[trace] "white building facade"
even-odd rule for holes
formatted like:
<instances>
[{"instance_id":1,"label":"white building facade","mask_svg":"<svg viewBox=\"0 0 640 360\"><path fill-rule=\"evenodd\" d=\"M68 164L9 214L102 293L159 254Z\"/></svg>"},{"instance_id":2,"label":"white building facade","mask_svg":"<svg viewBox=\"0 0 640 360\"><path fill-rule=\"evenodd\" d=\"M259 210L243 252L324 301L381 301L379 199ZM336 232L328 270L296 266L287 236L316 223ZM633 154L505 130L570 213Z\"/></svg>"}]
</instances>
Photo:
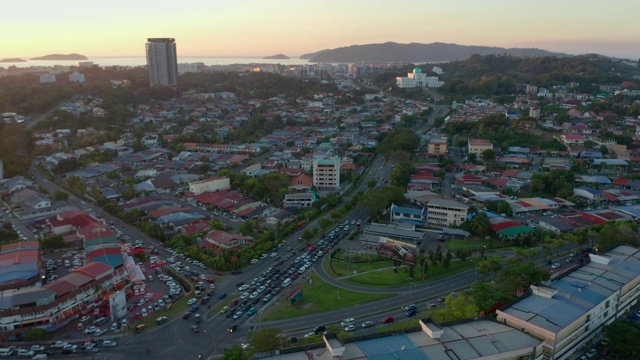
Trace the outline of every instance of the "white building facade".
<instances>
[{"instance_id":1,"label":"white building facade","mask_svg":"<svg viewBox=\"0 0 640 360\"><path fill-rule=\"evenodd\" d=\"M340 186L340 168L341 162L340 157L336 156L334 157L322 158L316 157L313 161L313 186L321 190L339 190Z\"/></svg>"}]
</instances>

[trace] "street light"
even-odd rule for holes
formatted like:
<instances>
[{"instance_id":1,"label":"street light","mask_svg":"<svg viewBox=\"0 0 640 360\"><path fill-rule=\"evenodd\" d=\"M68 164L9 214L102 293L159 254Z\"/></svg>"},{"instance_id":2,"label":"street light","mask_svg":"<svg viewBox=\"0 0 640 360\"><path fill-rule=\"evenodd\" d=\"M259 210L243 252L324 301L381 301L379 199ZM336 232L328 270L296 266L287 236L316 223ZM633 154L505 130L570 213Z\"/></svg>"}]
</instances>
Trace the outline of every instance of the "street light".
<instances>
[{"instance_id":1,"label":"street light","mask_svg":"<svg viewBox=\"0 0 640 360\"><path fill-rule=\"evenodd\" d=\"M412 283L410 279L408 278L405 279L409 282L410 292L410 299L412 295Z\"/></svg>"}]
</instances>

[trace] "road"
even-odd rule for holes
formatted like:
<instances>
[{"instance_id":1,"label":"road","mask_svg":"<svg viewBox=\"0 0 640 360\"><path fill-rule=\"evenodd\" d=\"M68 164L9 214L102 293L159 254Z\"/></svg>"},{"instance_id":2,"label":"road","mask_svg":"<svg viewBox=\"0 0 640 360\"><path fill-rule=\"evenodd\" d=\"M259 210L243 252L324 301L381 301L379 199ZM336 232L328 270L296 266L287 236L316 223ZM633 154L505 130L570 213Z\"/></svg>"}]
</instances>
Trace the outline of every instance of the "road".
<instances>
[{"instance_id":1,"label":"road","mask_svg":"<svg viewBox=\"0 0 640 360\"><path fill-rule=\"evenodd\" d=\"M146 349L151 349L152 358L159 359L197 359L200 353L206 357L220 353L230 345L244 342L251 325L246 316L234 320L216 315L199 323L200 333L192 333L190 327L194 321L183 320L179 317L162 326L141 333L141 334L120 339L118 347L96 355L96 359L129 359L133 357L147 358ZM337 322L346 317L357 317L364 320L378 318L382 313L398 315L400 306L423 299L431 299L467 286L473 282L476 276L475 271L468 271L450 278L427 284L382 290L399 294L389 299L296 319L266 323L258 323L257 327L270 326L277 326L294 333L313 324L326 324L330 322ZM72 205L100 215L109 221L113 221L122 232L133 240L139 239L158 248L161 257L166 258L172 255L158 243L142 234L135 228L103 212L99 207L85 203L71 194L68 201ZM218 278L216 294L223 292L230 294L237 293L235 284L239 281L249 282L274 264L271 260L267 259L245 269L240 275L227 275ZM382 156L375 156L358 187L343 200L348 202L357 192L366 191L367 182L376 180L379 186L384 186L393 168L393 164L386 162ZM31 175L51 193L59 189L56 184L47 180L34 169ZM300 229L287 237L285 246L278 252L282 254L287 246L297 247L301 245L298 239L304 229ZM349 223L353 219L363 220L368 217L366 208L360 207L351 212L346 219ZM433 125L434 113L427 123L422 125L422 131L426 131ZM237 330L230 334L227 330L232 323L238 325ZM307 225L312 228L319 227L316 219ZM212 307L221 301L214 297ZM207 270L204 274L213 275L213 271ZM287 291L283 291L278 295L283 296ZM320 262L315 265L316 272ZM303 281L302 277L295 281ZM326 275L319 274L324 279Z\"/></svg>"}]
</instances>

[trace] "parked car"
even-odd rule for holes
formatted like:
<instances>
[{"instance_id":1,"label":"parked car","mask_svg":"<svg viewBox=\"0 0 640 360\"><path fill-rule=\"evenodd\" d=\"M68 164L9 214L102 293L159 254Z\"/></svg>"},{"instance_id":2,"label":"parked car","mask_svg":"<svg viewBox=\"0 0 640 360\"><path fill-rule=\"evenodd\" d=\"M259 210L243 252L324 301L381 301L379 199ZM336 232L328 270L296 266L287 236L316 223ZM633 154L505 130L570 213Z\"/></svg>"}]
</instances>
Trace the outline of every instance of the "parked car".
<instances>
[{"instance_id":1,"label":"parked car","mask_svg":"<svg viewBox=\"0 0 640 360\"><path fill-rule=\"evenodd\" d=\"M113 347L117 346L117 342L113 340L105 340L102 342L102 346L105 347Z\"/></svg>"},{"instance_id":2,"label":"parked car","mask_svg":"<svg viewBox=\"0 0 640 360\"><path fill-rule=\"evenodd\" d=\"M354 324L351 324L347 325L344 329L345 331L350 332L355 331L356 328Z\"/></svg>"}]
</instances>

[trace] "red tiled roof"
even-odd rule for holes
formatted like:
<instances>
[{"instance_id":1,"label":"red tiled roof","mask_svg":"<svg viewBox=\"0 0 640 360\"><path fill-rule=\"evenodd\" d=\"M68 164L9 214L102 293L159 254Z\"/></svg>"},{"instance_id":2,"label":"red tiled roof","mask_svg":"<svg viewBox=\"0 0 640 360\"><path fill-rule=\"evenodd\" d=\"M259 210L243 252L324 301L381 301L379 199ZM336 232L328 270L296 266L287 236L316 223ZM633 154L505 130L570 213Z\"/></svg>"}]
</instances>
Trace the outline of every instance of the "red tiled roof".
<instances>
[{"instance_id":1,"label":"red tiled roof","mask_svg":"<svg viewBox=\"0 0 640 360\"><path fill-rule=\"evenodd\" d=\"M84 274L90 276L95 279L97 279L112 271L113 267L105 263L101 262L91 262L72 271L74 272ZM115 248L119 254L120 253L119 249Z\"/></svg>"}]
</instances>

